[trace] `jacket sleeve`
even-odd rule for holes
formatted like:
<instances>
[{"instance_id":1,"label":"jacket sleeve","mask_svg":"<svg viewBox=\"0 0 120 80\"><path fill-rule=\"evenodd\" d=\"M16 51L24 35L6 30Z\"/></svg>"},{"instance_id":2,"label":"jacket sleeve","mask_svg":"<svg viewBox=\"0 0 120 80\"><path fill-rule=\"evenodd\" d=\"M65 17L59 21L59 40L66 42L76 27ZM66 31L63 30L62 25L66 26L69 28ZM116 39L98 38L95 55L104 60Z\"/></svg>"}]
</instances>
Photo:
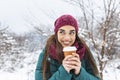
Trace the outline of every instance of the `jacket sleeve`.
<instances>
[{"instance_id":1,"label":"jacket sleeve","mask_svg":"<svg viewBox=\"0 0 120 80\"><path fill-rule=\"evenodd\" d=\"M42 80L42 74L41 65L43 57L43 51L42 51L39 56L37 64L35 71L35 80Z\"/></svg>"},{"instance_id":2,"label":"jacket sleeve","mask_svg":"<svg viewBox=\"0 0 120 80\"><path fill-rule=\"evenodd\" d=\"M65 71L64 67L61 65L58 70L59 71L57 71L51 76L52 77L47 80L71 80L72 75L68 73L66 72L68 71Z\"/></svg>"},{"instance_id":3,"label":"jacket sleeve","mask_svg":"<svg viewBox=\"0 0 120 80\"><path fill-rule=\"evenodd\" d=\"M81 67L80 74L76 76L75 75L75 80L100 80L100 78L95 76L94 76L86 71L83 67Z\"/></svg>"},{"instance_id":4,"label":"jacket sleeve","mask_svg":"<svg viewBox=\"0 0 120 80\"><path fill-rule=\"evenodd\" d=\"M72 75L68 73L67 74L67 70L66 72L64 68L61 64L59 68L55 73L54 72L50 78L47 77L47 80L71 80ZM35 80L43 80L42 73L41 65L43 57L44 52L42 50L42 54L41 52L40 55L38 59L38 61L35 72ZM46 74L47 74L47 73L46 72Z\"/></svg>"},{"instance_id":5,"label":"jacket sleeve","mask_svg":"<svg viewBox=\"0 0 120 80\"><path fill-rule=\"evenodd\" d=\"M91 66L88 58L82 58L84 59L80 62L82 63L80 73L76 76L75 74L75 80L100 80L99 76L95 76L93 73L93 68Z\"/></svg>"}]
</instances>

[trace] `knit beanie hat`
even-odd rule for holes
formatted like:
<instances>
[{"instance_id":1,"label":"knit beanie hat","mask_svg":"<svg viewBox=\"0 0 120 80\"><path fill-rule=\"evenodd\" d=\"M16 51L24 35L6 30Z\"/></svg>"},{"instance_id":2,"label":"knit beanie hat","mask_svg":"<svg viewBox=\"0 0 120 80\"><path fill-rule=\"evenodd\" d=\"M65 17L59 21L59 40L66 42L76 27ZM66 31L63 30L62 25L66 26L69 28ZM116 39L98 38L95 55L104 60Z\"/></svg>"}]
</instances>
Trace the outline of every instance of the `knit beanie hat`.
<instances>
[{"instance_id":1,"label":"knit beanie hat","mask_svg":"<svg viewBox=\"0 0 120 80\"><path fill-rule=\"evenodd\" d=\"M54 32L56 33L60 27L67 25L73 26L75 29L77 33L78 31L78 25L76 20L73 16L66 14L67 15L63 15L56 19L55 23L54 24Z\"/></svg>"}]
</instances>

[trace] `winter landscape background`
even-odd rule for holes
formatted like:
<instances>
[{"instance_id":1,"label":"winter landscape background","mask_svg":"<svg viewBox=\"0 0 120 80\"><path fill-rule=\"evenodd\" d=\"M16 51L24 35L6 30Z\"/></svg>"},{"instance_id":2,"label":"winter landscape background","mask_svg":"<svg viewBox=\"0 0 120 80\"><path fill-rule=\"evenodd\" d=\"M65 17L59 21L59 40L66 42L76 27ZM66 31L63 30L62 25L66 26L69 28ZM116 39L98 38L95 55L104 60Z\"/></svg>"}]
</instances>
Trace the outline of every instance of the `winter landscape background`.
<instances>
[{"instance_id":1,"label":"winter landscape background","mask_svg":"<svg viewBox=\"0 0 120 80\"><path fill-rule=\"evenodd\" d=\"M97 64L100 72L101 72L101 76L103 76L103 80L119 80L120 72L120 1L118 0L72 0L74 1L68 0L28 0L30 1L24 0L0 0L0 80L34 80L34 75L35 69L39 55L41 51L44 47L47 39L53 32L54 24L54 20L59 16L63 14L70 14L74 16L78 20L79 28L79 36L85 40L95 58Z\"/></svg>"}]
</instances>

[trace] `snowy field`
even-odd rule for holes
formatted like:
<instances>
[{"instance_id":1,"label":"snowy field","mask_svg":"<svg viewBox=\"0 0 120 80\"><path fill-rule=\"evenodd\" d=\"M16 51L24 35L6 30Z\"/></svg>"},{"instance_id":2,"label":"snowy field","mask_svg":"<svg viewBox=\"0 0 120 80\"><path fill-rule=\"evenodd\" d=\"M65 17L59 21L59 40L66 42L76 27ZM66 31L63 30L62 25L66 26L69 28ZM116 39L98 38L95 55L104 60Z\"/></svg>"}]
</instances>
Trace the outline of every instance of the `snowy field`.
<instances>
[{"instance_id":1,"label":"snowy field","mask_svg":"<svg viewBox=\"0 0 120 80\"><path fill-rule=\"evenodd\" d=\"M107 66L106 65L103 75L104 73L104 80L120 80L119 76L120 78L120 59L118 59L116 60L110 61ZM119 65L119 69L117 68Z\"/></svg>"},{"instance_id":2,"label":"snowy field","mask_svg":"<svg viewBox=\"0 0 120 80\"><path fill-rule=\"evenodd\" d=\"M40 51L37 52L29 54L26 54L27 58L25 59L23 63L25 67L21 69L18 68L16 71L12 72L3 71L3 69L0 70L0 80L35 80L34 77L34 73L36 65L36 64ZM119 80L120 73L120 69L116 68L119 66L120 66L120 59L116 59L118 60L114 60L107 63L109 64L105 67L104 74L104 80ZM30 64L31 61L33 64Z\"/></svg>"}]
</instances>

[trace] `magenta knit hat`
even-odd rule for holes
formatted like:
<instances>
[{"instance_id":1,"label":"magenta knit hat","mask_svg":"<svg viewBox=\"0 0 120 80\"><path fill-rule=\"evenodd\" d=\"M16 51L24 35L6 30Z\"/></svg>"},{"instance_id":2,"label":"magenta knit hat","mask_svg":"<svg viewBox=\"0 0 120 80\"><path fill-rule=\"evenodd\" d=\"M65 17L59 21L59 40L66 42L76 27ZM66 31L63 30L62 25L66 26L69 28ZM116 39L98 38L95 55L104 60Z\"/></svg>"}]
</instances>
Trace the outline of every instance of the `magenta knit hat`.
<instances>
[{"instance_id":1,"label":"magenta knit hat","mask_svg":"<svg viewBox=\"0 0 120 80\"><path fill-rule=\"evenodd\" d=\"M78 25L76 20L73 16L66 14L68 15L63 15L56 19L55 23L54 24L54 28L55 26L54 30L55 34L57 32L59 28L65 25L70 25L74 27L77 33L78 31Z\"/></svg>"}]
</instances>

